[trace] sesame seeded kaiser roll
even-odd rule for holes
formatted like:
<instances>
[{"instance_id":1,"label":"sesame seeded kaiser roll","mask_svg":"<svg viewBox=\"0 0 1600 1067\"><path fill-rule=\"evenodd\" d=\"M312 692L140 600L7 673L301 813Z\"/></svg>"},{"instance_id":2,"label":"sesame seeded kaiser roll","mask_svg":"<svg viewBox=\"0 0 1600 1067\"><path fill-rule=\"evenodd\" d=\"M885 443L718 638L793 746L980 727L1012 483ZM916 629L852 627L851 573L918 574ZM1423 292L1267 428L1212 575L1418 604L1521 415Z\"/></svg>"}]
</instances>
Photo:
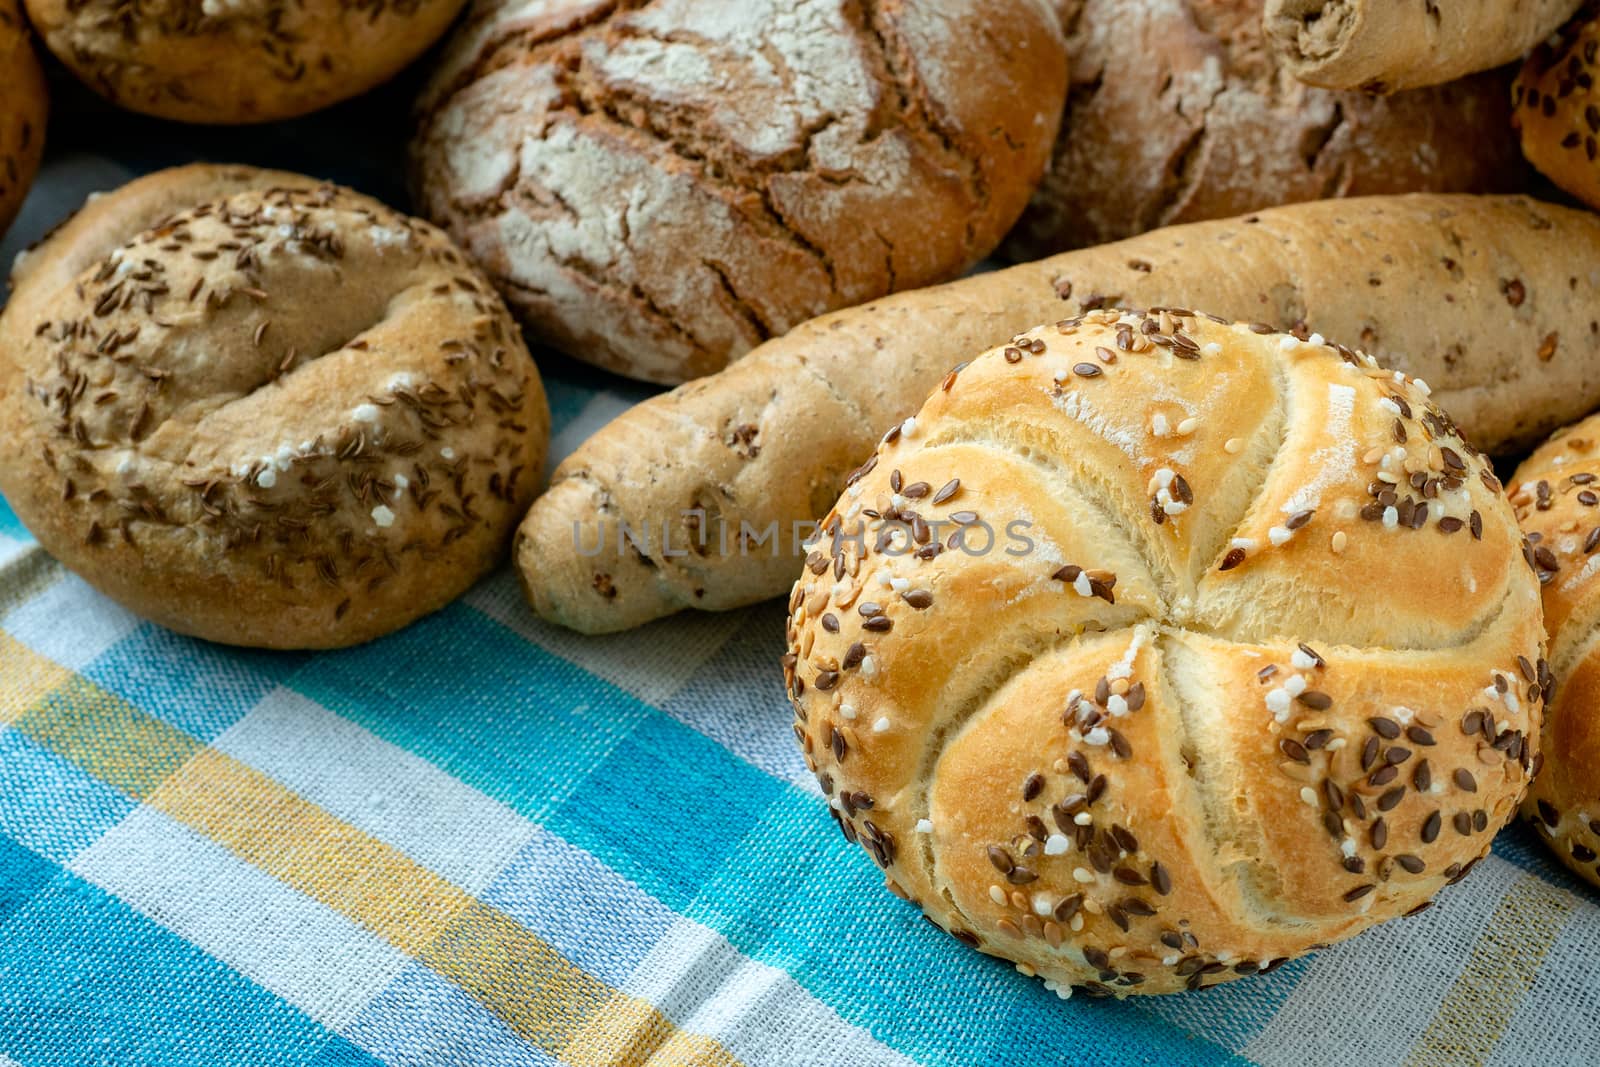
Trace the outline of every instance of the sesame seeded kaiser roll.
<instances>
[{"instance_id":1,"label":"sesame seeded kaiser roll","mask_svg":"<svg viewBox=\"0 0 1600 1067\"><path fill-rule=\"evenodd\" d=\"M1064 994L1075 985L1101 996L1191 990L1259 972L1379 922L1420 910L1482 857L1526 788L1548 685L1538 587L1511 509L1490 469L1418 383L1344 347L1174 309L1099 311L1020 335L948 375L913 420L896 427L851 477L791 595L785 676L799 740L843 831L883 868L890 888L964 943L1011 960Z\"/></svg>"},{"instance_id":2,"label":"sesame seeded kaiser roll","mask_svg":"<svg viewBox=\"0 0 1600 1067\"><path fill-rule=\"evenodd\" d=\"M47 95L44 77L34 53L28 29L16 0L0 0L0 236L4 233L20 208L39 165L42 154L47 110Z\"/></svg>"},{"instance_id":3,"label":"sesame seeded kaiser roll","mask_svg":"<svg viewBox=\"0 0 1600 1067\"><path fill-rule=\"evenodd\" d=\"M13 298L0 319L0 491L46 548L102 592L172 629L222 642L278 648L335 647L379 636L447 603L496 562L534 491L547 444L548 413L539 376L503 303L440 231L357 193L291 174L238 167L194 166L155 173L91 202L16 266Z\"/></svg>"},{"instance_id":4,"label":"sesame seeded kaiser roll","mask_svg":"<svg viewBox=\"0 0 1600 1067\"><path fill-rule=\"evenodd\" d=\"M1600 207L1600 92L1595 85L1596 62L1600 55L1600 2L1590 0L1554 40L1544 42L1529 56L1513 86L1513 125L1519 132L1523 155L1556 184L1592 207Z\"/></svg>"},{"instance_id":5,"label":"sesame seeded kaiser roll","mask_svg":"<svg viewBox=\"0 0 1600 1067\"><path fill-rule=\"evenodd\" d=\"M1551 668L1557 681L1543 729L1543 769L1538 772L1523 810L1564 863L1589 882L1600 887L1600 416L1593 416L1556 433L1516 470L1510 496L1528 537L1542 587ZM1488 723L1483 723L1480 744L1500 744Z\"/></svg>"}]
</instances>

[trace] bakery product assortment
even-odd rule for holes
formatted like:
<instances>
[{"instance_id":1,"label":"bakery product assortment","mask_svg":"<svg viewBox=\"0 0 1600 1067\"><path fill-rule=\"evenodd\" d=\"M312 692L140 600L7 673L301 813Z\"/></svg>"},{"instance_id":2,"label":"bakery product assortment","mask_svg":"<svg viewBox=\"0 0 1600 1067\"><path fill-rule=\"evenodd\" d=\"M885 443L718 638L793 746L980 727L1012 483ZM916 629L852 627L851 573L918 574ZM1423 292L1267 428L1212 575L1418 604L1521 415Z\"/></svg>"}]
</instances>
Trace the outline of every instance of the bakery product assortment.
<instances>
[{"instance_id":1,"label":"bakery product assortment","mask_svg":"<svg viewBox=\"0 0 1600 1067\"><path fill-rule=\"evenodd\" d=\"M1590 369L1600 350L1600 332L1587 281L1600 267L1600 218L1525 198L1415 195L1315 202L1273 209L1239 219L1190 224L870 303L805 324L718 375L632 407L564 460L519 531L516 554L534 610L547 619L587 632L617 631L689 607L721 610L783 594L799 558L791 531L823 513L881 428L910 414L955 363L1010 335L1021 322L1051 321L1105 304L1202 306L1218 314L1351 340L1386 364L1424 378L1476 445L1496 454L1512 451L1592 409L1600 399L1600 383ZM641 553L617 550L622 525L655 532Z\"/></svg>"},{"instance_id":2,"label":"bakery product assortment","mask_svg":"<svg viewBox=\"0 0 1600 1067\"><path fill-rule=\"evenodd\" d=\"M34 53L29 31L16 0L0 0L0 71L5 72L5 83L0 96L0 237L4 233L20 208L39 166L43 149L48 102L44 77Z\"/></svg>"},{"instance_id":3,"label":"bakery product assortment","mask_svg":"<svg viewBox=\"0 0 1600 1067\"><path fill-rule=\"evenodd\" d=\"M1442 83L1517 60L1565 22L1582 0L1469 0L1398 2L1391 0L1266 0L1263 28L1292 75L1309 84L1329 88L1384 93Z\"/></svg>"},{"instance_id":4,"label":"bakery product assortment","mask_svg":"<svg viewBox=\"0 0 1600 1067\"><path fill-rule=\"evenodd\" d=\"M883 868L891 889L956 937L1066 991L1120 995L1196 989L1262 971L1384 920L1414 913L1469 871L1516 808L1536 756L1542 706L1549 687L1534 562L1496 478L1422 386L1344 347L1176 308L1095 312L1020 334L947 376L914 417L890 429L830 512L791 596L785 675L800 743L841 828Z\"/></svg>"},{"instance_id":5,"label":"bakery product assortment","mask_svg":"<svg viewBox=\"0 0 1600 1067\"><path fill-rule=\"evenodd\" d=\"M714 372L759 344L827 311L954 277L989 253L1021 212L1047 161L1065 91L1064 47L1055 17L1042 0L917 0L865 4L847 0L656 0L624 5L478 0L425 93L414 151L416 184L423 213L445 227L490 275L536 338L584 360L635 378L674 384Z\"/></svg>"},{"instance_id":6,"label":"bakery product assortment","mask_svg":"<svg viewBox=\"0 0 1600 1067\"><path fill-rule=\"evenodd\" d=\"M247 124L297 117L355 96L387 81L437 40L460 12L465 0L397 0L355 4L336 0L189 0L174 3L130 4L115 0L24 0L29 15L50 51L92 90L121 107L167 119L206 124Z\"/></svg>"},{"instance_id":7,"label":"bakery product assortment","mask_svg":"<svg viewBox=\"0 0 1600 1067\"><path fill-rule=\"evenodd\" d=\"M1518 132L1523 153L1549 180L1592 207L1600 206L1600 108L1600 91L1595 87L1596 61L1600 46L1600 4L1590 0L1554 40L1541 43L1524 64L1513 88L1513 126Z\"/></svg>"},{"instance_id":8,"label":"bakery product assortment","mask_svg":"<svg viewBox=\"0 0 1600 1067\"><path fill-rule=\"evenodd\" d=\"M222 642L277 648L333 648L379 636L447 603L499 561L541 474L550 420L538 374L504 304L441 232L354 192L291 174L238 167L194 166L155 173L93 201L16 266L12 299L0 319L0 491L45 548L106 595L172 629Z\"/></svg>"},{"instance_id":9,"label":"bakery product assortment","mask_svg":"<svg viewBox=\"0 0 1600 1067\"><path fill-rule=\"evenodd\" d=\"M1067 31L1070 89L1050 168L1004 248L1010 258L1023 260L1123 238L1160 226L1236 215L1276 205L1330 197L1419 192L1521 192L1529 186L1529 173L1510 137L1484 134L1508 128L1510 69L1474 75L1442 86L1383 97L1308 87L1290 75L1261 34L1261 4L1224 0L1059 0Z\"/></svg>"},{"instance_id":10,"label":"bakery product assortment","mask_svg":"<svg viewBox=\"0 0 1600 1067\"><path fill-rule=\"evenodd\" d=\"M1528 538L1541 581L1551 666L1557 682L1543 729L1543 769L1535 779L1523 811L1565 864L1593 885L1600 886L1600 651L1596 628L1600 628L1600 454L1600 416L1592 416L1555 434L1518 467L1510 487L1511 499Z\"/></svg>"}]
</instances>

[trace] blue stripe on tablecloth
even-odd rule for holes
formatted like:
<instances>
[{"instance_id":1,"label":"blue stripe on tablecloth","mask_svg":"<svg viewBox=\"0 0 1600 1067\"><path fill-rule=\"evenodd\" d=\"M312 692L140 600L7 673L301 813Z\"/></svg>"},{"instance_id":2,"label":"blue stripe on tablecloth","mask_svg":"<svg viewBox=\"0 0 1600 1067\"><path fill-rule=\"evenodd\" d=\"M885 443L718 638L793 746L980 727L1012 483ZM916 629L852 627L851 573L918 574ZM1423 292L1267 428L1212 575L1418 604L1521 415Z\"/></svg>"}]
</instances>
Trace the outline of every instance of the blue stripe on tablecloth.
<instances>
[{"instance_id":1,"label":"blue stripe on tablecloth","mask_svg":"<svg viewBox=\"0 0 1600 1067\"><path fill-rule=\"evenodd\" d=\"M22 541L32 540L32 536L23 525L3 497L0 497L0 536Z\"/></svg>"},{"instance_id":2,"label":"blue stripe on tablecloth","mask_svg":"<svg viewBox=\"0 0 1600 1067\"><path fill-rule=\"evenodd\" d=\"M363 1047L383 1050L384 1062L392 1067L467 1067L553 1067L558 1061L523 1040L470 996L421 964L411 964L367 1005L348 1028L349 1037Z\"/></svg>"},{"instance_id":3,"label":"blue stripe on tablecloth","mask_svg":"<svg viewBox=\"0 0 1600 1067\"><path fill-rule=\"evenodd\" d=\"M972 954L918 921L916 911L892 900L867 858L838 838L815 798L740 761L714 742L458 604L376 645L311 660L290 680L293 687L377 734L433 762L589 852L663 902L714 929L747 955L789 971L819 999L895 1048L931 1062L1033 1063L1038 1057L1072 1060L1090 1048L1116 1062L1203 1062L1231 1060L1225 1049L1193 1039L1127 1005L1061 1004L1038 983L1018 981L1004 964ZM953 1034L945 1005L989 1004L983 1017L957 1014L972 1030Z\"/></svg>"},{"instance_id":4,"label":"blue stripe on tablecloth","mask_svg":"<svg viewBox=\"0 0 1600 1067\"><path fill-rule=\"evenodd\" d=\"M230 648L184 637L151 623L142 623L135 632L112 646L79 672L99 686L208 744L250 710L261 698L292 675L308 659L306 655Z\"/></svg>"},{"instance_id":5,"label":"blue stripe on tablecloth","mask_svg":"<svg viewBox=\"0 0 1600 1067\"><path fill-rule=\"evenodd\" d=\"M75 1067L89 1063L161 1067L247 1062L254 1067L317 1065L323 1067L371 1067L379 1062L285 1003L94 886L54 866L8 838L0 837L0 952L0 1029L6 1053L28 1067Z\"/></svg>"},{"instance_id":6,"label":"blue stripe on tablecloth","mask_svg":"<svg viewBox=\"0 0 1600 1067\"><path fill-rule=\"evenodd\" d=\"M1566 868L1527 822L1519 818L1495 836L1492 843L1492 851L1496 856L1549 883L1582 896L1593 894L1593 889Z\"/></svg>"},{"instance_id":7,"label":"blue stripe on tablecloth","mask_svg":"<svg viewBox=\"0 0 1600 1067\"><path fill-rule=\"evenodd\" d=\"M65 864L128 814L136 803L11 727L0 727L0 832L58 864Z\"/></svg>"}]
</instances>

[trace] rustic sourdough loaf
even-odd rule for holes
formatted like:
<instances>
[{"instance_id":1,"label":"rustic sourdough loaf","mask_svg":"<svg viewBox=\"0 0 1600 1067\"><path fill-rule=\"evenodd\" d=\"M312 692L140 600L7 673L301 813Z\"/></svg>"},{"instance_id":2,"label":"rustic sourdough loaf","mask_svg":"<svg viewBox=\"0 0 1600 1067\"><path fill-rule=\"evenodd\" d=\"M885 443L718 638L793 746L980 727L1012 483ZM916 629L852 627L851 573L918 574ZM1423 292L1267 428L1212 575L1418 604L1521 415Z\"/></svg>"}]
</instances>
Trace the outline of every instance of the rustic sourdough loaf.
<instances>
[{"instance_id":1,"label":"rustic sourdough loaf","mask_svg":"<svg viewBox=\"0 0 1600 1067\"><path fill-rule=\"evenodd\" d=\"M44 143L47 102L45 81L32 47L28 29L16 0L0 0L0 72L4 72L5 83L0 96L0 236L4 233L20 208L39 165Z\"/></svg>"},{"instance_id":2,"label":"rustic sourdough loaf","mask_svg":"<svg viewBox=\"0 0 1600 1067\"><path fill-rule=\"evenodd\" d=\"M816 519L836 497L844 475L888 428L906 417L956 362L1010 335L1022 323L1052 321L1095 306L1179 303L1246 320L1349 339L1391 366L1422 376L1477 446L1505 452L1583 414L1600 402L1600 317L1594 288L1600 275L1600 218L1520 197L1418 195L1324 201L1270 209L1245 218L1190 224L882 300L807 323L716 376L637 405L595 435L565 460L519 530L517 557L532 605L545 618L585 631L619 630L688 607L724 609L781 594L793 576L793 524ZM643 554L616 551L620 523L654 532ZM775 524L782 546L743 537L742 523L758 537ZM609 537L605 551L592 551L601 533Z\"/></svg>"},{"instance_id":3,"label":"rustic sourdough loaf","mask_svg":"<svg viewBox=\"0 0 1600 1067\"><path fill-rule=\"evenodd\" d=\"M1511 484L1511 500L1531 544L1532 557L1542 584L1551 668L1557 681L1543 730L1543 769L1538 772L1523 809L1563 862L1595 886L1600 886L1600 576L1600 415L1557 432L1519 467ZM1480 730L1487 740L1496 728L1482 722Z\"/></svg>"},{"instance_id":4,"label":"rustic sourdough loaf","mask_svg":"<svg viewBox=\"0 0 1600 1067\"><path fill-rule=\"evenodd\" d=\"M438 39L460 10L464 0L224 0L136 3L119 0L25 0L28 12L50 50L89 87L118 106L164 118L197 123L226 124L255 123L299 116L354 96L388 80Z\"/></svg>"},{"instance_id":5,"label":"rustic sourdough loaf","mask_svg":"<svg viewBox=\"0 0 1600 1067\"><path fill-rule=\"evenodd\" d=\"M1023 334L945 379L904 431L878 445L823 522L823 536L793 588L785 673L802 748L846 836L870 852L894 889L950 933L1055 985L1118 995L1193 990L1257 972L1426 905L1486 853L1529 781L1545 692L1538 584L1497 479L1420 386L1347 349L1177 310L1144 313L1095 312ZM1493 747L1463 725L1488 721Z\"/></svg>"},{"instance_id":6,"label":"rustic sourdough loaf","mask_svg":"<svg viewBox=\"0 0 1600 1067\"><path fill-rule=\"evenodd\" d=\"M281 648L334 647L372 638L446 604L497 562L541 475L549 416L537 372L503 303L440 231L359 194L295 175L240 167L195 166L155 173L93 201L16 266L13 297L0 319L0 490L44 547L101 591L169 628L223 642Z\"/></svg>"},{"instance_id":7,"label":"rustic sourdough loaf","mask_svg":"<svg viewBox=\"0 0 1600 1067\"><path fill-rule=\"evenodd\" d=\"M1018 216L1045 166L1065 91L1064 47L1054 15L1042 0L652 0L621 5L576 1L478 0L420 105L422 119L414 147L416 183L424 213L447 228L489 274L538 339L621 374L661 382L679 382L713 372L767 339L823 312L955 276L992 250Z\"/></svg>"},{"instance_id":8,"label":"rustic sourdough loaf","mask_svg":"<svg viewBox=\"0 0 1600 1067\"><path fill-rule=\"evenodd\" d=\"M1067 33L1071 86L1050 168L1023 218L1006 242L1006 254L1021 260L1122 238L1163 225L1229 216L1275 205L1330 197L1413 192L1516 192L1526 188L1529 172L1504 132L1509 118L1509 69L1480 74L1443 86L1384 97L1311 88L1292 77L1262 37L1260 0L1058 0Z\"/></svg>"}]
</instances>

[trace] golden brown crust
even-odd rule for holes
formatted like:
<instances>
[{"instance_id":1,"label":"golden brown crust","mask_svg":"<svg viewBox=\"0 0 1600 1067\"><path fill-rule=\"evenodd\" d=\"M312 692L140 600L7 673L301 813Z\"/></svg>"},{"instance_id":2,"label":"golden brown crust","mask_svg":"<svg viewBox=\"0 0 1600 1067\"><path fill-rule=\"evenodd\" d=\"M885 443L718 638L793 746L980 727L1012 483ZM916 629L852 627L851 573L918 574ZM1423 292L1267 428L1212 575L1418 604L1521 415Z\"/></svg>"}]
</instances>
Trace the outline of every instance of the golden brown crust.
<instances>
[{"instance_id":1,"label":"golden brown crust","mask_svg":"<svg viewBox=\"0 0 1600 1067\"><path fill-rule=\"evenodd\" d=\"M1422 387L1348 349L1159 308L1148 313L1097 312L1025 333L956 372L853 475L792 592L786 679L804 752L843 828L939 926L1056 984L1121 995L1193 989L1257 971L1423 906L1487 852L1493 834L1514 812L1534 756L1544 694L1539 591L1513 516L1486 461L1462 441Z\"/></svg>"},{"instance_id":2,"label":"golden brown crust","mask_svg":"<svg viewBox=\"0 0 1600 1067\"><path fill-rule=\"evenodd\" d=\"M1516 60L1562 25L1581 0L1526 0L1510 5L1504 0L1420 0L1404 3L1393 0L1266 0L1264 30L1292 74L1306 83L1327 88L1383 93L1440 84Z\"/></svg>"},{"instance_id":3,"label":"golden brown crust","mask_svg":"<svg viewBox=\"0 0 1600 1067\"><path fill-rule=\"evenodd\" d=\"M29 14L49 49L88 86L118 106L164 118L207 124L259 123L307 114L368 90L392 77L440 37L463 6L464 0L302 0L161 0L133 5L116 0L25 0Z\"/></svg>"},{"instance_id":4,"label":"golden brown crust","mask_svg":"<svg viewBox=\"0 0 1600 1067\"><path fill-rule=\"evenodd\" d=\"M33 50L30 34L16 0L0 0L0 71L4 72L4 90L0 94L0 235L4 234L23 202L39 165L43 150L47 112L47 93L43 74Z\"/></svg>"},{"instance_id":5,"label":"golden brown crust","mask_svg":"<svg viewBox=\"0 0 1600 1067\"><path fill-rule=\"evenodd\" d=\"M228 643L284 648L341 646L370 639L446 604L494 564L535 489L548 436L548 412L537 372L504 305L441 232L359 194L295 175L237 167L196 166L158 172L93 202L19 264L15 296L0 320L0 490L45 547L95 586L135 611L176 630Z\"/></svg>"},{"instance_id":6,"label":"golden brown crust","mask_svg":"<svg viewBox=\"0 0 1600 1067\"><path fill-rule=\"evenodd\" d=\"M1600 110L1600 93L1594 85L1597 54L1600 50L1600 3L1590 1L1562 30L1557 40L1543 43L1528 57L1513 87L1513 125L1519 132L1523 154L1549 179L1592 207L1600 207Z\"/></svg>"},{"instance_id":7,"label":"golden brown crust","mask_svg":"<svg viewBox=\"0 0 1600 1067\"><path fill-rule=\"evenodd\" d=\"M1600 703L1600 416L1593 416L1556 433L1517 469L1510 496L1533 548L1542 584L1551 664L1557 682L1543 731L1543 762L1523 810L1558 855L1574 872L1600 887Z\"/></svg>"},{"instance_id":8,"label":"golden brown crust","mask_svg":"<svg viewBox=\"0 0 1600 1067\"><path fill-rule=\"evenodd\" d=\"M1487 72L1445 85L1384 97L1311 88L1290 76L1261 34L1261 3L1235 0L1069 0L1065 5L1071 85L1050 168L1019 224L1006 239L1006 254L1021 260L1120 239L1164 225L1231 216L1281 204L1326 198L1416 192L1515 192L1528 188L1531 173L1509 138L1493 135L1509 122L1511 70Z\"/></svg>"},{"instance_id":9,"label":"golden brown crust","mask_svg":"<svg viewBox=\"0 0 1600 1067\"><path fill-rule=\"evenodd\" d=\"M420 106L423 117L413 151L420 204L479 261L537 336L576 357L633 377L674 384L714 372L760 343L826 311L951 278L992 251L1019 214L1045 166L1066 89L1064 48L1055 18L1040 0L645 0L641 2L480 0L454 40Z\"/></svg>"},{"instance_id":10,"label":"golden brown crust","mask_svg":"<svg viewBox=\"0 0 1600 1067\"><path fill-rule=\"evenodd\" d=\"M957 361L1011 334L1020 323L1047 321L1101 304L1202 306L1233 317L1353 339L1383 362L1425 379L1476 445L1504 452L1600 405L1600 378L1591 371L1600 349L1589 279L1600 271L1600 218L1518 197L1418 195L1315 202L1267 210L1245 218L1186 225L882 300L805 323L716 376L635 406L566 458L519 531L518 552L531 602L542 617L588 632L619 630L686 607L726 609L783 593L795 553L794 524L813 521L836 497L845 473L885 426L908 415ZM615 548L621 523L655 532L643 557ZM739 548L742 524L757 536L772 528L784 542ZM575 526L589 551L604 527L605 551L585 555L574 548ZM663 554L662 523L678 555Z\"/></svg>"}]
</instances>

